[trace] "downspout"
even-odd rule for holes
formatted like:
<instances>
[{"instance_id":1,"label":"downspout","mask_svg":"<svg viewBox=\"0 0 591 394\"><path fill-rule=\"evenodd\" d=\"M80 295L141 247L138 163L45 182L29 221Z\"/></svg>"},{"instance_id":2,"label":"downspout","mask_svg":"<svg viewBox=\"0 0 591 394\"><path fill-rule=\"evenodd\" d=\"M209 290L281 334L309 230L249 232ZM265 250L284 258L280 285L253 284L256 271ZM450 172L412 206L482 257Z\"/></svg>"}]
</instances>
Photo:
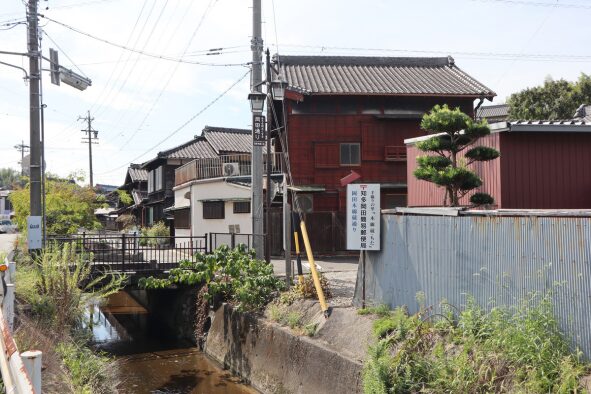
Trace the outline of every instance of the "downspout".
<instances>
[{"instance_id":1,"label":"downspout","mask_svg":"<svg viewBox=\"0 0 591 394\"><path fill-rule=\"evenodd\" d=\"M476 120L478 109L480 108L484 101L485 97L481 95L479 103L477 105L474 110L474 115L473 113L474 120Z\"/></svg>"}]
</instances>

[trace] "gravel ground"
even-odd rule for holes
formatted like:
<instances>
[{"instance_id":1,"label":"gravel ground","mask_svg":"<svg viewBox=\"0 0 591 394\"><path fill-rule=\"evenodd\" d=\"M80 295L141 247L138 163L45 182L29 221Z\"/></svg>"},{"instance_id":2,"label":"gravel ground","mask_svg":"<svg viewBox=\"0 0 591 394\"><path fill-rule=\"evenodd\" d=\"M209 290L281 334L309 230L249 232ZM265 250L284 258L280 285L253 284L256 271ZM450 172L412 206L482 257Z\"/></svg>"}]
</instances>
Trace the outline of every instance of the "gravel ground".
<instances>
[{"instance_id":1,"label":"gravel ground","mask_svg":"<svg viewBox=\"0 0 591 394\"><path fill-rule=\"evenodd\" d=\"M352 307L352 302L354 294L357 271L344 271L340 272L325 272L324 275L328 280L332 296L328 301L329 305L333 307Z\"/></svg>"}]
</instances>

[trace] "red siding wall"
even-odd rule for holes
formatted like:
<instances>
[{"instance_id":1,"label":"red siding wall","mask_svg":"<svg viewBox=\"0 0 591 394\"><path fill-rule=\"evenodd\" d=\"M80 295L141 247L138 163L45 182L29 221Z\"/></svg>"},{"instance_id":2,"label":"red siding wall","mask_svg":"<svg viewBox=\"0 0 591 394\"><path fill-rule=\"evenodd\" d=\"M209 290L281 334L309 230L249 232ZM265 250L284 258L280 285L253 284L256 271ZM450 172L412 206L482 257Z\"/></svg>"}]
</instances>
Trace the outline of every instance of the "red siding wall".
<instances>
[{"instance_id":1,"label":"red siding wall","mask_svg":"<svg viewBox=\"0 0 591 394\"><path fill-rule=\"evenodd\" d=\"M315 211L345 210L345 188L340 186L340 179L349 174L352 169L362 175L360 181L365 182L407 184L406 161L385 161L385 146L404 146L404 139L425 135L420 128L420 119L384 119L383 115L388 113L388 109L418 107L428 110L434 105L441 102L434 98L370 98L364 106L364 99L311 97L307 95L305 111L295 103L288 101L287 114L288 136L292 174L295 185L323 185L331 198L315 197L314 206ZM361 166L340 166L340 143L360 143ZM446 100L451 106L461 106L464 111L472 112L472 99L458 100L454 101ZM335 107L334 113L312 113ZM347 113L342 113L344 107Z\"/></svg>"},{"instance_id":2,"label":"red siding wall","mask_svg":"<svg viewBox=\"0 0 591 394\"><path fill-rule=\"evenodd\" d=\"M513 209L591 209L591 137L591 133L539 132L530 133L516 132L493 133L481 141L482 145L494 147L500 151L502 157L489 163L479 163L479 167L474 167L485 183L479 190L491 194L495 199L498 208ZM407 150L409 164L407 174L409 180L408 193L408 206L442 206L444 190L427 182L417 180L412 174L416 166L416 157L421 153L414 146L408 145ZM468 195L460 203L468 205Z\"/></svg>"},{"instance_id":3,"label":"red siding wall","mask_svg":"<svg viewBox=\"0 0 591 394\"><path fill-rule=\"evenodd\" d=\"M408 206L414 207L427 206L442 206L445 193L445 189L436 186L429 182L416 179L413 174L417 166L416 160L418 156L427 154L420 151L413 145L407 145L408 167L407 173L408 183ZM481 178L483 182L482 186L473 192L466 195L460 200L460 204L465 205L469 205L469 198L475 192L484 192L490 194L495 200L497 206L501 207L503 199L501 191L500 175L501 171L501 158L488 162L474 163L470 166ZM505 151L501 148L500 133L495 133L481 139L478 144L495 148L501 152L502 157Z\"/></svg>"},{"instance_id":4,"label":"red siding wall","mask_svg":"<svg viewBox=\"0 0 591 394\"><path fill-rule=\"evenodd\" d=\"M591 207L591 133L570 133L560 132L552 133L544 132L530 133L514 132L502 134L501 154L502 158L501 170L503 197L503 208L544 209L587 209Z\"/></svg>"}]
</instances>

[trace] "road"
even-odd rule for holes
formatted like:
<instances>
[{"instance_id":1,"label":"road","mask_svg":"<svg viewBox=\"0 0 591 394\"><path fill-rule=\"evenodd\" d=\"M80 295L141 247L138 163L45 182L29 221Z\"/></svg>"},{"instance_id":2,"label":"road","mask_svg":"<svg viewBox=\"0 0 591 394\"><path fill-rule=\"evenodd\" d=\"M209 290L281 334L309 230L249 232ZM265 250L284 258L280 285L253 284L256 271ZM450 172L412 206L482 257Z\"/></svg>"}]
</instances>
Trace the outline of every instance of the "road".
<instances>
[{"instance_id":1,"label":"road","mask_svg":"<svg viewBox=\"0 0 591 394\"><path fill-rule=\"evenodd\" d=\"M4 253L6 254L10 253L13 249L15 240L18 236L18 234L0 234L0 253Z\"/></svg>"}]
</instances>

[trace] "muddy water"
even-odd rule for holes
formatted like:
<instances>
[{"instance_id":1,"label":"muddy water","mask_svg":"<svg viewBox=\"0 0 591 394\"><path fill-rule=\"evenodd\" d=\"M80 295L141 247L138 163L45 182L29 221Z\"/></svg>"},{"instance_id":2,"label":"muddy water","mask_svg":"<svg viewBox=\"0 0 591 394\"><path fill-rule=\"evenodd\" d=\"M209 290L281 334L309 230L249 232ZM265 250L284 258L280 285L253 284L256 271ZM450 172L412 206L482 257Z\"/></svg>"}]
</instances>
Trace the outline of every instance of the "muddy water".
<instances>
[{"instance_id":1,"label":"muddy water","mask_svg":"<svg viewBox=\"0 0 591 394\"><path fill-rule=\"evenodd\" d=\"M88 310L88 317L92 316L90 328L98 348L114 356L118 365L120 383L118 387L121 393L168 393L172 394L191 393L214 394L255 394L255 390L243 384L237 379L213 363L202 353L189 343L175 338L158 320L151 317L147 310L138 303L128 293L120 292L111 296L105 305L89 305Z\"/></svg>"}]
</instances>

